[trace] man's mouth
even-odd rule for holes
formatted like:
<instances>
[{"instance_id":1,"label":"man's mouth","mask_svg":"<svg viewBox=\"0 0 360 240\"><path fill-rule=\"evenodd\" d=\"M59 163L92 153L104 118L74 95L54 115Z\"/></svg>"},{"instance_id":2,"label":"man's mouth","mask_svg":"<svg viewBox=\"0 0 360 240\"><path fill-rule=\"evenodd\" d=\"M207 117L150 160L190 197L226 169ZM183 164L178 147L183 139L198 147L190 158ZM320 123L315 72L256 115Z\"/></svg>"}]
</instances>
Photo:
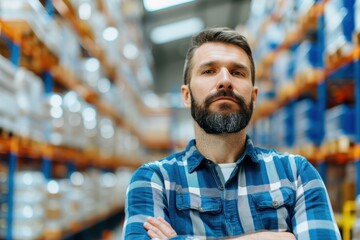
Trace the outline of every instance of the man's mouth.
<instances>
[{"instance_id":1,"label":"man's mouth","mask_svg":"<svg viewBox=\"0 0 360 240\"><path fill-rule=\"evenodd\" d=\"M222 97L217 97L215 98L211 101L212 103L217 101L224 100L231 101L237 103L237 100L232 97L228 96L220 96Z\"/></svg>"}]
</instances>

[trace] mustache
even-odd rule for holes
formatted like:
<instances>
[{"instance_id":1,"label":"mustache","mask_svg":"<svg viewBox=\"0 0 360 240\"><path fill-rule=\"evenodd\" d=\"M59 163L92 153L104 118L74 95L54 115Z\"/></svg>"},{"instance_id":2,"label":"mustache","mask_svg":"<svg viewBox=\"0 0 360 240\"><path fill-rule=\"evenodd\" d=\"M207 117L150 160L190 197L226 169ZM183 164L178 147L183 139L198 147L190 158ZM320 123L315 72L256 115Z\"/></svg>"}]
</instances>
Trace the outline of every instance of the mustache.
<instances>
[{"instance_id":1,"label":"mustache","mask_svg":"<svg viewBox=\"0 0 360 240\"><path fill-rule=\"evenodd\" d=\"M231 90L222 90L215 93L216 94L211 95L206 98L204 103L205 107L207 107L215 100L220 97L229 97L231 98L237 103L241 106L245 103L245 99L241 96L236 94Z\"/></svg>"}]
</instances>

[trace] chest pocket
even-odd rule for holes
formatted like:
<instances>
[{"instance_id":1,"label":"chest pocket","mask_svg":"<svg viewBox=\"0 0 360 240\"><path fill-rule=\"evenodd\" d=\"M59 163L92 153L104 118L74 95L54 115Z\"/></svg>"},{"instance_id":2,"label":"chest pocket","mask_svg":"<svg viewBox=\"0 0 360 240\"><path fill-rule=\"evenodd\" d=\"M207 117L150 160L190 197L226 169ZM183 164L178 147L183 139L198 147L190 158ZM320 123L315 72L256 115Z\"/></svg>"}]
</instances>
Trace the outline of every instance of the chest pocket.
<instances>
[{"instance_id":1,"label":"chest pocket","mask_svg":"<svg viewBox=\"0 0 360 240\"><path fill-rule=\"evenodd\" d=\"M295 192L290 188L284 187L273 191L265 192L261 192L252 194L252 199L256 209L256 213L258 217L261 221L264 229L273 230L281 229L285 229L290 230L291 222L291 216L295 202Z\"/></svg>"},{"instance_id":2,"label":"chest pocket","mask_svg":"<svg viewBox=\"0 0 360 240\"><path fill-rule=\"evenodd\" d=\"M189 229L193 229L195 235L204 235L208 234L214 236L221 235L222 231L222 226L223 218L221 213L222 211L222 203L220 197L212 197L200 196L195 194L189 193L176 193L176 211L171 220L174 228L178 235L182 235L188 234Z\"/></svg>"},{"instance_id":3,"label":"chest pocket","mask_svg":"<svg viewBox=\"0 0 360 240\"><path fill-rule=\"evenodd\" d=\"M220 213L222 209L222 206L220 198L213 197L199 196L194 194L188 193L177 193L176 196L176 206L178 210L195 210L201 213L205 213L214 214Z\"/></svg>"}]
</instances>

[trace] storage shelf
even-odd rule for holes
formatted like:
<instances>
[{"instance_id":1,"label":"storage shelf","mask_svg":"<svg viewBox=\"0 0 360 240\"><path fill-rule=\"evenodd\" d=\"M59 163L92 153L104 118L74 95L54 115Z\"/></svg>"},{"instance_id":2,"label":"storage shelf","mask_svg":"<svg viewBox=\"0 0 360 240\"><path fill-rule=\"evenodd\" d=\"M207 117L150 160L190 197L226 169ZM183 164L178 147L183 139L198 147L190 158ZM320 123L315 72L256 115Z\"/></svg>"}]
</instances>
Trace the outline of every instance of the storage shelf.
<instances>
[{"instance_id":1,"label":"storage shelf","mask_svg":"<svg viewBox=\"0 0 360 240\"><path fill-rule=\"evenodd\" d=\"M268 75L270 66L274 63L279 54L278 53L285 50L285 51L298 44L303 40L304 40L307 34L308 33L316 30L317 20L319 16L323 15L326 2L315 2L306 14L300 18L297 25L294 29L287 33L283 41L272 51L264 56L258 64L256 78L261 81L270 81ZM271 21L276 21L277 16L273 16L269 19L266 19L263 24L264 25L268 24L270 20Z\"/></svg>"},{"instance_id":2,"label":"storage shelf","mask_svg":"<svg viewBox=\"0 0 360 240\"><path fill-rule=\"evenodd\" d=\"M9 136L7 136L3 133L1 137L0 135L0 154L6 154L10 152L10 145Z\"/></svg>"},{"instance_id":3,"label":"storage shelf","mask_svg":"<svg viewBox=\"0 0 360 240\"><path fill-rule=\"evenodd\" d=\"M18 221L12 217L17 213L15 196L21 187L16 185L19 171L32 171L42 177L43 183L38 187L47 192L49 200L35 202L45 208L43 216L36 216L38 221L49 221L56 226L62 226L62 220L47 211L47 206L59 200L62 210L64 199L70 200L73 210L80 208L77 204L84 206L80 215L88 216L81 220L70 220L63 229L48 229L44 222L36 229L45 228L40 239L53 239L74 238L98 228L98 223L107 222L123 212L122 197L114 203L111 197L115 192L120 191L119 197L124 196L127 182L131 171L152 160L147 151L163 151L171 148L170 137L162 133L153 136L143 130L149 119L156 124L157 117L170 116L170 110L148 108L125 75L132 77L121 64L127 64L125 60L116 58L112 62L109 50L95 34L94 26L78 18L70 0L57 0L45 2L55 7L55 15L48 14L40 1L34 0L21 0L9 10L11 0L5 0L5 9L0 15L0 52L2 65L9 68L0 77L2 90L0 96L14 104L0 110L5 120L1 122L3 128L0 135L1 175L7 178L1 193L7 198L1 204L8 204L8 214L0 219L9 227L2 237L12 239L21 231L17 231ZM94 183L90 192L83 193L87 201L80 199L72 199L80 192L69 193L68 183L77 190L83 187L88 191L88 184ZM97 211L103 213L87 215L84 209L92 201L96 201ZM58 183L64 194L52 193L47 184L54 182ZM80 176L88 182L81 185L72 182L74 175ZM100 64L99 68L87 69L89 60L97 60ZM116 20L107 15L107 25L111 26ZM135 64L148 64L139 58ZM21 105L25 101L30 104ZM116 181L116 187L111 187ZM36 111L31 108L40 109Z\"/></svg>"},{"instance_id":4,"label":"storage shelf","mask_svg":"<svg viewBox=\"0 0 360 240\"><path fill-rule=\"evenodd\" d=\"M91 216L87 218L82 221L76 221L69 223L69 224L66 228L62 229L58 229L58 231L53 231L48 233L44 233L42 238L40 238L44 240L51 239L70 239L75 235L83 231L92 227L98 223L106 220L110 218L114 215L118 213L123 211L124 206L116 206L116 207L109 209L105 212L97 215Z\"/></svg>"},{"instance_id":5,"label":"storage shelf","mask_svg":"<svg viewBox=\"0 0 360 240\"><path fill-rule=\"evenodd\" d=\"M69 71L60 66L56 66L51 69L51 73L58 82L67 88L76 92L85 100L95 106L98 110L100 112L105 115L110 117L115 120L118 125L123 127L136 136L141 138L141 133L138 132L126 119L122 118L119 114L115 112L113 108L101 100L100 96L96 92L90 88L84 85Z\"/></svg>"},{"instance_id":6,"label":"storage shelf","mask_svg":"<svg viewBox=\"0 0 360 240\"><path fill-rule=\"evenodd\" d=\"M58 59L53 51L47 47L45 43L44 43L38 38L36 34L32 29L30 24L23 20L4 20L0 19L0 26L2 33L6 36L21 48L22 54L27 58L20 59L22 65L28 69L38 74L50 69L50 68L58 63Z\"/></svg>"},{"instance_id":7,"label":"storage shelf","mask_svg":"<svg viewBox=\"0 0 360 240\"><path fill-rule=\"evenodd\" d=\"M281 86L278 92L278 97L268 102L261 103L258 105L254 114L253 121L255 122L261 118L265 118L268 117L282 107L290 102L290 101L298 99L300 96L316 88L318 84L324 81L332 74L341 68L351 63L360 58L360 49L357 45L351 52L344 56L339 56L332 62L331 66L326 66L325 69L314 69L305 76L299 81L294 80L293 82L287 85Z\"/></svg>"},{"instance_id":8,"label":"storage shelf","mask_svg":"<svg viewBox=\"0 0 360 240\"><path fill-rule=\"evenodd\" d=\"M137 107L142 114L156 114L160 112L164 114L168 114L168 111L164 109L151 109L145 106L139 96L135 91L129 84L127 80L117 74L115 70L116 66L108 62L105 57L105 52L97 42L95 41L93 32L91 26L87 22L79 19L76 14L76 10L72 6L69 0L55 0L53 2L55 7L63 17L69 21L77 32L79 36L81 45L93 56L97 58L100 62L107 76L112 80L122 84L126 91L135 103ZM108 22L111 24L113 21L107 13Z\"/></svg>"},{"instance_id":9,"label":"storage shelf","mask_svg":"<svg viewBox=\"0 0 360 240\"><path fill-rule=\"evenodd\" d=\"M118 84L121 83L128 95L135 104L136 107L142 116L146 119L146 117L160 114L166 116L170 116L170 110L164 109L153 109L146 107L138 95L129 84L127 80L117 74L115 70L115 66L108 63L105 58L104 51L95 41L93 35L91 28L87 22L79 19L76 15L71 3L67 0L57 0L53 2L55 7L65 19L68 19L77 31L80 38L82 46L94 57L98 58L107 75L112 81L116 81ZM110 106L108 106L97 99L93 98L92 103L114 118L118 124L128 130L133 134L138 137L140 141L145 147L155 149L168 149L171 147L170 142L170 138L163 140L157 140L153 139L149 140L145 139L144 137L133 124L126 119L120 117L114 112ZM107 20L111 23L111 19ZM110 16L106 16L110 19Z\"/></svg>"},{"instance_id":10,"label":"storage shelf","mask_svg":"<svg viewBox=\"0 0 360 240\"><path fill-rule=\"evenodd\" d=\"M265 85L265 91L264 95L259 94L257 106L252 120L254 140L266 147L274 147L283 152L289 152L302 155L316 167L327 188L333 209L337 211L336 220L342 234L343 239L350 240L352 236L359 237L358 221L354 224L360 209L354 205L355 196L357 203L360 190L360 123L360 35L358 27L359 1L336 1L320 0L315 2L305 15L301 16L298 21L294 21L293 11L299 16L301 7L307 8L311 1L304 2L297 4L279 4L272 8L266 8L262 17L254 14L253 19L264 19L264 24L271 27L267 29L257 28L251 31L257 34L254 38L260 41L258 52L254 51L255 56L265 56L259 59L257 79L260 89ZM281 13L272 18L267 16L277 11ZM275 30L279 38L271 37ZM285 34L284 40L279 43L279 39ZM289 33L285 33L286 29L291 29Z\"/></svg>"},{"instance_id":11,"label":"storage shelf","mask_svg":"<svg viewBox=\"0 0 360 240\"><path fill-rule=\"evenodd\" d=\"M53 230L47 232L45 231L39 239L42 240L64 239L72 239L72 237L81 232L94 226L100 222L104 221L119 213L123 211L124 207L125 206L119 206L112 208L103 213L99 214L98 215L89 217L81 221L75 221L68 223L69 225L63 229L59 229Z\"/></svg>"},{"instance_id":12,"label":"storage shelf","mask_svg":"<svg viewBox=\"0 0 360 240\"><path fill-rule=\"evenodd\" d=\"M170 149L169 139L167 139L158 141L154 139L149 140L145 139L135 126L126 119L122 117L110 106L101 100L100 96L96 92L79 81L72 72L59 65L57 58L54 55L45 45L41 43L41 40L36 38L38 46L34 48L39 48L43 54L31 57L32 61L29 62L40 63L36 67L32 66L24 66L40 74L40 71L47 70L51 72L56 82L67 88L76 92L85 100L96 107L101 113L111 118L120 126L127 130L132 134L138 137L141 143L146 147L156 149ZM23 21L16 22L0 21L0 26L4 29L3 33L19 45L22 52L26 56L25 49L28 49L26 41L22 36L32 34L35 36L32 32L31 26ZM136 103L137 107L145 117L148 116L160 114L165 116L170 114L170 110L160 109L150 110L149 108L145 108L140 102L140 100L136 98L132 100ZM129 87L123 79L122 81L125 85L126 91L130 91L130 96L134 97L136 94L131 92ZM87 40L82 40L90 46L96 46L93 41ZM99 60L103 66L108 66L103 60ZM18 31L12 31L10 30L15 27ZM91 49L99 49L99 47L91 47ZM114 76L118 81L119 76ZM99 53L100 50L94 53Z\"/></svg>"},{"instance_id":13,"label":"storage shelf","mask_svg":"<svg viewBox=\"0 0 360 240\"><path fill-rule=\"evenodd\" d=\"M134 169L138 168L143 163L137 159L133 159L130 157L112 156L101 153L95 149L77 149L64 146L57 146L42 142L38 142L34 140L22 137L14 136L10 137L0 138L0 154L6 154L13 153L19 158L26 157L24 158L37 160L46 159L53 161L64 163L71 162L80 168L90 166L106 169L114 170L120 167L126 167Z\"/></svg>"},{"instance_id":14,"label":"storage shelf","mask_svg":"<svg viewBox=\"0 0 360 240\"><path fill-rule=\"evenodd\" d=\"M99 45L95 43L94 35L89 24L77 18L75 9L73 9L71 3L67 0L54 0L53 2L55 9L57 9L60 14L71 23L75 30L79 33L81 45L90 53L90 55L98 59L101 63L103 69L108 77L113 80L117 77L115 72L116 66L110 63L106 60L104 52Z\"/></svg>"}]
</instances>

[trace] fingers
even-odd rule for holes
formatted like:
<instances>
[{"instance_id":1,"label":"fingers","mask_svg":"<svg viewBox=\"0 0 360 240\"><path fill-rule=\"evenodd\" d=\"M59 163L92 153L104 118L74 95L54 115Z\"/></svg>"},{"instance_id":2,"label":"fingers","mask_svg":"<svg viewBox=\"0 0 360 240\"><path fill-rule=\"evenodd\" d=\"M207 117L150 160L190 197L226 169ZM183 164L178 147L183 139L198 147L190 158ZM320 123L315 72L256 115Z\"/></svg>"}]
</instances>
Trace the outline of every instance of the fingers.
<instances>
[{"instance_id":1,"label":"fingers","mask_svg":"<svg viewBox=\"0 0 360 240\"><path fill-rule=\"evenodd\" d=\"M147 232L149 236L149 237L153 238L166 239L173 237L175 237L177 235L176 233L169 223L166 222L163 218L159 217L158 218L148 217L146 222L144 224L145 229L149 231Z\"/></svg>"},{"instance_id":2,"label":"fingers","mask_svg":"<svg viewBox=\"0 0 360 240\"><path fill-rule=\"evenodd\" d=\"M145 229L147 229L147 233L150 238L155 239L155 238L158 239L167 239L167 237L158 229L150 224L151 223L145 222L144 225Z\"/></svg>"},{"instance_id":3,"label":"fingers","mask_svg":"<svg viewBox=\"0 0 360 240\"><path fill-rule=\"evenodd\" d=\"M156 218L162 223L166 225L167 226L169 227L167 228L171 228L174 232L175 234L175 232L172 228L170 224L161 217Z\"/></svg>"}]
</instances>

